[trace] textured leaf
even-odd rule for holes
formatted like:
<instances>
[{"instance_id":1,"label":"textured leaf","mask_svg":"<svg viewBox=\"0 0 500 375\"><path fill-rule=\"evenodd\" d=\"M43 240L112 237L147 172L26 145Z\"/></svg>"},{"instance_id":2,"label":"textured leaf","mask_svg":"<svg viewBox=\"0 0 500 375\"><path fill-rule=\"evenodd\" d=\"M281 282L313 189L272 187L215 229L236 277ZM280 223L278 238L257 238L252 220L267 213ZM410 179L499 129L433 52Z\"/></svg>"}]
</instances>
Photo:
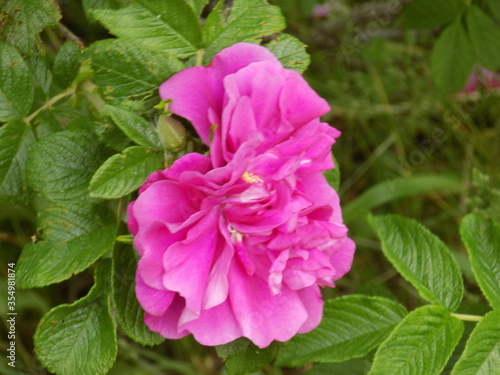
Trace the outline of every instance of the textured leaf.
<instances>
[{"instance_id":1,"label":"textured leaf","mask_svg":"<svg viewBox=\"0 0 500 375\"><path fill-rule=\"evenodd\" d=\"M466 18L467 22L467 26L473 47L481 64L488 69L494 71L500 68L500 27L485 13L481 9L474 5L470 5L468 9Z\"/></svg>"},{"instance_id":2,"label":"textured leaf","mask_svg":"<svg viewBox=\"0 0 500 375\"><path fill-rule=\"evenodd\" d=\"M444 95L461 89L465 84L474 64L474 54L472 46L461 22L457 21L446 28L439 37L434 46L431 58L431 63L432 75L437 87Z\"/></svg>"},{"instance_id":3,"label":"textured leaf","mask_svg":"<svg viewBox=\"0 0 500 375\"><path fill-rule=\"evenodd\" d=\"M447 308L451 311L456 310L460 304L464 291L462 277L458 265L450 252L441 240L426 228L414 220L394 215L383 215L369 218L371 223L382 243L382 249L385 255L404 278L416 287L422 297L428 301Z\"/></svg>"},{"instance_id":4,"label":"textured leaf","mask_svg":"<svg viewBox=\"0 0 500 375\"><path fill-rule=\"evenodd\" d=\"M124 40L133 40L155 51L159 51L163 54L170 54L176 57L188 57L194 55L201 46L201 30L199 22L193 11L184 0L137 0L128 7L116 10L102 9L94 12L97 19L113 34Z\"/></svg>"},{"instance_id":5,"label":"textured leaf","mask_svg":"<svg viewBox=\"0 0 500 375\"><path fill-rule=\"evenodd\" d=\"M452 375L489 375L494 374L500 370L500 311L494 311L489 313L481 319L472 333L467 343L466 347L462 356L452 371Z\"/></svg>"},{"instance_id":6,"label":"textured leaf","mask_svg":"<svg viewBox=\"0 0 500 375\"><path fill-rule=\"evenodd\" d=\"M460 227L460 231L462 239L466 245L474 274L482 291L488 300L495 309L500 309L500 226L493 222L484 220L476 214L469 214L463 220Z\"/></svg>"},{"instance_id":7,"label":"textured leaf","mask_svg":"<svg viewBox=\"0 0 500 375\"><path fill-rule=\"evenodd\" d=\"M303 375L366 375L370 369L371 363L369 360L362 358L364 359L355 359L340 363L333 364L327 363L318 364L308 371L304 372Z\"/></svg>"},{"instance_id":8,"label":"textured leaf","mask_svg":"<svg viewBox=\"0 0 500 375\"><path fill-rule=\"evenodd\" d=\"M268 4L266 0L234 0L231 8L222 11L224 1L220 1L208 17L203 28L203 34L206 51L205 57L208 62L217 52L238 42L253 42L258 43L262 37L270 35L279 32L285 28L286 24L279 8Z\"/></svg>"},{"instance_id":9,"label":"textured leaf","mask_svg":"<svg viewBox=\"0 0 500 375\"><path fill-rule=\"evenodd\" d=\"M162 168L163 159L163 155L156 151L140 146L133 146L126 149L122 153L114 155L106 161L95 173L90 183L89 192L91 197L109 199L116 199L124 196L139 188L150 174Z\"/></svg>"},{"instance_id":10,"label":"textured leaf","mask_svg":"<svg viewBox=\"0 0 500 375\"><path fill-rule=\"evenodd\" d=\"M207 4L209 3L209 0L186 0L186 1L193 10L195 14L195 15L199 16L202 12L206 5Z\"/></svg>"},{"instance_id":11,"label":"textured leaf","mask_svg":"<svg viewBox=\"0 0 500 375\"><path fill-rule=\"evenodd\" d=\"M152 99L158 101L158 86L174 74L185 67L176 59L168 57L160 51L153 51L144 49L132 42L119 40L104 40L93 44L90 49L91 57L91 64L94 71L94 82L100 87L105 99L110 100L116 99L120 102L129 98L140 100Z\"/></svg>"},{"instance_id":12,"label":"textured leaf","mask_svg":"<svg viewBox=\"0 0 500 375\"><path fill-rule=\"evenodd\" d=\"M85 12L88 18L92 22L96 22L93 11L97 9L117 9L121 7L120 0L82 0L82 5Z\"/></svg>"},{"instance_id":13,"label":"textured leaf","mask_svg":"<svg viewBox=\"0 0 500 375\"><path fill-rule=\"evenodd\" d=\"M227 344L215 347L219 356L223 358L225 367L228 375L242 375L252 373L260 369L272 361L276 353L277 348L277 344L273 343L269 346L263 349L261 349L256 346L249 340L243 337Z\"/></svg>"},{"instance_id":14,"label":"textured leaf","mask_svg":"<svg viewBox=\"0 0 500 375\"><path fill-rule=\"evenodd\" d=\"M452 21L462 14L466 8L466 4L464 0L444 0L440 1L432 0L412 0L405 8L402 15L402 22L404 27L416 29L431 29L443 25Z\"/></svg>"},{"instance_id":15,"label":"textured leaf","mask_svg":"<svg viewBox=\"0 0 500 375\"><path fill-rule=\"evenodd\" d=\"M159 344L164 341L163 337L156 333L151 332L148 327L144 324L144 311L139 304L135 292L135 276L137 265L137 261L134 249L128 245L117 245L114 250L113 257L114 278L113 283L113 299L117 321L125 333L133 340L143 345L153 346Z\"/></svg>"},{"instance_id":16,"label":"textured leaf","mask_svg":"<svg viewBox=\"0 0 500 375\"><path fill-rule=\"evenodd\" d=\"M25 169L26 162L29 149L36 140L29 125L20 120L16 120L8 123L0 127L0 204L20 204L25 203L28 196L28 187Z\"/></svg>"},{"instance_id":17,"label":"textured leaf","mask_svg":"<svg viewBox=\"0 0 500 375\"><path fill-rule=\"evenodd\" d=\"M105 260L95 269L95 284L87 296L70 305L61 305L54 308L42 318L34 336L35 348L38 360L50 371L59 375L67 375L88 374L97 375L106 374L112 366L117 354L116 325L110 314L110 308L111 264L110 260Z\"/></svg>"},{"instance_id":18,"label":"textured leaf","mask_svg":"<svg viewBox=\"0 0 500 375\"><path fill-rule=\"evenodd\" d=\"M500 19L500 2L497 0L486 0L487 3L492 12L497 19Z\"/></svg>"},{"instance_id":19,"label":"textured leaf","mask_svg":"<svg viewBox=\"0 0 500 375\"><path fill-rule=\"evenodd\" d=\"M306 70L310 63L310 58L305 49L306 45L296 38L287 34L280 34L277 38L265 46L280 60L280 61L285 68L295 70L302 73Z\"/></svg>"},{"instance_id":20,"label":"textured leaf","mask_svg":"<svg viewBox=\"0 0 500 375\"><path fill-rule=\"evenodd\" d=\"M15 47L25 55L29 55L34 52L36 46L40 41L39 33L45 28L51 26L56 26L61 16L55 1L11 0L4 0L2 4L0 15L0 40Z\"/></svg>"},{"instance_id":21,"label":"textured leaf","mask_svg":"<svg viewBox=\"0 0 500 375\"><path fill-rule=\"evenodd\" d=\"M82 58L82 52L79 46L75 43L71 41L66 41L63 45L56 56L53 67L53 71L54 79L64 88L68 87L76 77L79 71L80 65Z\"/></svg>"},{"instance_id":22,"label":"textured leaf","mask_svg":"<svg viewBox=\"0 0 500 375\"><path fill-rule=\"evenodd\" d=\"M15 48L0 42L0 122L6 122L12 120L21 118L27 115L33 103L34 93L33 83L31 77L30 72L25 62L22 57Z\"/></svg>"},{"instance_id":23,"label":"textured leaf","mask_svg":"<svg viewBox=\"0 0 500 375\"><path fill-rule=\"evenodd\" d=\"M151 123L135 113L129 110L109 105L107 105L106 110L116 125L132 140L139 145L146 147L157 148L161 148L161 143L158 134Z\"/></svg>"},{"instance_id":24,"label":"textured leaf","mask_svg":"<svg viewBox=\"0 0 500 375\"><path fill-rule=\"evenodd\" d=\"M33 189L49 201L66 204L71 204L75 202L95 202L88 194L88 186L92 176L108 155L103 145L97 140L97 136L93 133L81 131L66 131L54 133L40 140L30 151L27 164L28 180Z\"/></svg>"},{"instance_id":25,"label":"textured leaf","mask_svg":"<svg viewBox=\"0 0 500 375\"><path fill-rule=\"evenodd\" d=\"M40 214L38 227L42 232L43 240L25 245L17 264L17 284L23 288L39 287L59 282L65 280L87 268L101 256L112 249L116 232L116 220L113 214L103 207L97 206L74 206L70 208L60 207L48 207Z\"/></svg>"},{"instance_id":26,"label":"textured leaf","mask_svg":"<svg viewBox=\"0 0 500 375\"><path fill-rule=\"evenodd\" d=\"M277 365L282 366L300 366L312 361L321 362L342 362L352 358L362 357L380 344L397 324L407 313L404 307L397 302L385 298L360 295L353 295L330 300L325 303L323 319L318 328L308 333L295 336L286 345L281 347L277 359Z\"/></svg>"},{"instance_id":27,"label":"textured leaf","mask_svg":"<svg viewBox=\"0 0 500 375\"><path fill-rule=\"evenodd\" d=\"M449 312L445 308L437 306L424 306L413 311L398 325L378 349L369 375L413 375L417 374L434 375L440 374L458 342L463 332L463 323L459 320L450 316Z\"/></svg>"}]
</instances>

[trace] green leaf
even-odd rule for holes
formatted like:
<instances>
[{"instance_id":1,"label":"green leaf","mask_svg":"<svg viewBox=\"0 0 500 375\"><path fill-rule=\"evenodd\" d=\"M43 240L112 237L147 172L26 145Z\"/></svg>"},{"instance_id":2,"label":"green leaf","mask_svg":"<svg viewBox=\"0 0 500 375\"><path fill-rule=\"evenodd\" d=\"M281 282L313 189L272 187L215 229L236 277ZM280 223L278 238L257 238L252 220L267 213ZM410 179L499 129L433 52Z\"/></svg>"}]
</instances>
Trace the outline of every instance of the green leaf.
<instances>
[{"instance_id":1,"label":"green leaf","mask_svg":"<svg viewBox=\"0 0 500 375\"><path fill-rule=\"evenodd\" d=\"M463 282L459 267L455 259L442 241L425 227L414 220L395 215L386 215L382 216L372 216L369 221L376 232L382 243L382 249L385 255L404 278L412 284L419 292L422 297L428 301L447 308L451 311L455 311L460 304L464 293Z\"/></svg>"},{"instance_id":2,"label":"green leaf","mask_svg":"<svg viewBox=\"0 0 500 375\"><path fill-rule=\"evenodd\" d=\"M163 155L156 151L140 146L133 146L126 149L122 153L114 155L104 162L104 163L95 173L90 183L89 192L91 197L109 199L116 199L124 196L138 189L150 174L162 168L163 159Z\"/></svg>"},{"instance_id":3,"label":"green leaf","mask_svg":"<svg viewBox=\"0 0 500 375\"><path fill-rule=\"evenodd\" d=\"M464 0L444 0L440 1L432 0L412 0L405 8L402 15L402 23L404 28L419 29L431 29L448 23L454 20L462 14L466 8L466 4Z\"/></svg>"},{"instance_id":4,"label":"green leaf","mask_svg":"<svg viewBox=\"0 0 500 375\"><path fill-rule=\"evenodd\" d=\"M256 346L249 340L243 337L227 344L216 347L217 354L223 358L225 367L228 375L242 375L252 373L260 369L272 361L276 353L278 347L276 342L274 342L269 346L263 349L261 349Z\"/></svg>"},{"instance_id":5,"label":"green leaf","mask_svg":"<svg viewBox=\"0 0 500 375\"><path fill-rule=\"evenodd\" d=\"M29 184L41 195L48 200L56 203L71 204L77 201L84 202L96 202L88 196L88 185L93 175L108 154L104 146L97 140L97 136L93 133L81 131L65 131L52 134L41 139L31 150L28 156L27 168Z\"/></svg>"},{"instance_id":6,"label":"green leaf","mask_svg":"<svg viewBox=\"0 0 500 375\"><path fill-rule=\"evenodd\" d=\"M261 38L277 33L284 29L286 26L285 20L278 7L269 5L266 0L234 0L231 8L223 10L223 1L220 1L208 16L203 29L204 44L206 49L205 60L208 61L218 52L222 49L239 42L248 42L259 43Z\"/></svg>"},{"instance_id":7,"label":"green leaf","mask_svg":"<svg viewBox=\"0 0 500 375\"><path fill-rule=\"evenodd\" d=\"M487 3L492 12L497 19L500 19L500 2L497 0L486 0Z\"/></svg>"},{"instance_id":8,"label":"green leaf","mask_svg":"<svg viewBox=\"0 0 500 375\"><path fill-rule=\"evenodd\" d=\"M79 71L82 58L82 52L79 46L75 43L71 41L66 41L63 45L56 56L53 67L53 71L54 79L59 83L62 88L67 88L77 76Z\"/></svg>"},{"instance_id":9,"label":"green leaf","mask_svg":"<svg viewBox=\"0 0 500 375\"><path fill-rule=\"evenodd\" d=\"M158 86L175 73L183 69L184 65L176 59L167 57L162 51L153 51L145 49L132 42L120 40L104 40L94 43L90 48L91 64L94 71L94 81L100 88L106 100L116 100L120 102L127 99L148 100L158 103Z\"/></svg>"},{"instance_id":10,"label":"green leaf","mask_svg":"<svg viewBox=\"0 0 500 375\"><path fill-rule=\"evenodd\" d=\"M150 346L157 345L164 341L163 337L156 333L151 332L148 327L144 324L144 311L139 304L135 292L135 277L137 265L136 253L130 245L117 245L114 250L113 257L113 272L114 276L113 283L113 299L117 321L125 333L132 339L140 344Z\"/></svg>"},{"instance_id":11,"label":"green leaf","mask_svg":"<svg viewBox=\"0 0 500 375\"><path fill-rule=\"evenodd\" d=\"M82 0L82 5L85 12L90 22L96 22L94 15L93 10L100 9L117 9L121 7L120 0Z\"/></svg>"},{"instance_id":12,"label":"green leaf","mask_svg":"<svg viewBox=\"0 0 500 375\"><path fill-rule=\"evenodd\" d=\"M300 366L312 361L321 362L342 362L353 358L362 357L379 345L406 314L406 310L400 303L385 298L360 295L351 295L326 301L322 321L316 329L308 333L295 336L285 345L281 347L277 359L277 366Z\"/></svg>"},{"instance_id":13,"label":"green leaf","mask_svg":"<svg viewBox=\"0 0 500 375\"><path fill-rule=\"evenodd\" d=\"M500 311L492 311L482 318L472 333L467 343L463 354L452 371L452 375L489 375L493 374L500 369Z\"/></svg>"},{"instance_id":14,"label":"green leaf","mask_svg":"<svg viewBox=\"0 0 500 375\"><path fill-rule=\"evenodd\" d=\"M116 125L132 140L139 145L152 148L162 148L158 134L151 123L135 113L129 110L121 108L115 106L107 105L106 110Z\"/></svg>"},{"instance_id":15,"label":"green leaf","mask_svg":"<svg viewBox=\"0 0 500 375\"><path fill-rule=\"evenodd\" d=\"M20 120L16 120L8 123L0 127L0 204L25 204L29 196L29 192L25 168L28 152L35 140L34 134L29 125Z\"/></svg>"},{"instance_id":16,"label":"green leaf","mask_svg":"<svg viewBox=\"0 0 500 375\"><path fill-rule=\"evenodd\" d=\"M10 45L15 47L22 53L26 55L32 54L39 43L40 45L40 38L39 34L44 28L56 26L58 21L61 17L55 1L12 0L7 0L2 3L2 12L0 12L0 40Z\"/></svg>"},{"instance_id":17,"label":"green leaf","mask_svg":"<svg viewBox=\"0 0 500 375\"><path fill-rule=\"evenodd\" d=\"M186 0L186 1L188 4L193 10L195 14L195 15L200 16L205 7L209 2L209 0Z\"/></svg>"},{"instance_id":18,"label":"green leaf","mask_svg":"<svg viewBox=\"0 0 500 375\"><path fill-rule=\"evenodd\" d=\"M341 363L332 364L328 363L317 364L311 369L303 373L303 375L363 375L367 374L371 366L371 362L365 358L361 359L357 358L359 359L354 359Z\"/></svg>"},{"instance_id":19,"label":"green leaf","mask_svg":"<svg viewBox=\"0 0 500 375\"><path fill-rule=\"evenodd\" d=\"M95 17L113 34L124 40L132 40L142 44L147 48L177 57L188 57L194 55L201 46L201 28L198 20L191 7L183 0L137 0L128 7L116 10L103 9L94 11Z\"/></svg>"},{"instance_id":20,"label":"green leaf","mask_svg":"<svg viewBox=\"0 0 500 375\"><path fill-rule=\"evenodd\" d=\"M280 60L280 61L285 68L295 70L302 73L306 70L310 63L310 57L306 51L306 45L296 38L287 34L280 34L277 38L265 46Z\"/></svg>"},{"instance_id":21,"label":"green leaf","mask_svg":"<svg viewBox=\"0 0 500 375\"><path fill-rule=\"evenodd\" d=\"M467 26L473 47L481 64L488 69L494 71L500 68L500 27L485 13L481 9L474 5L470 5L466 13Z\"/></svg>"},{"instance_id":22,"label":"green leaf","mask_svg":"<svg viewBox=\"0 0 500 375\"><path fill-rule=\"evenodd\" d=\"M117 353L116 326L110 312L111 261L107 259L97 266L95 273L95 283L87 296L70 305L65 304L56 307L43 317L35 333L34 340L37 357L48 370L59 375L77 375L82 374L103 375L107 373L114 363Z\"/></svg>"},{"instance_id":23,"label":"green leaf","mask_svg":"<svg viewBox=\"0 0 500 375\"><path fill-rule=\"evenodd\" d=\"M378 349L369 375L411 375L415 374L438 375L444 368L455 347L459 341L463 331L463 324L460 320L453 318L445 308L437 306L424 306L413 311L398 325Z\"/></svg>"},{"instance_id":24,"label":"green leaf","mask_svg":"<svg viewBox=\"0 0 500 375\"><path fill-rule=\"evenodd\" d=\"M447 27L438 38L433 49L431 59L431 65L432 75L437 87L441 93L446 94L459 90L464 86L472 70L474 62L474 52L471 44L461 22L457 21Z\"/></svg>"},{"instance_id":25,"label":"green leaf","mask_svg":"<svg viewBox=\"0 0 500 375\"><path fill-rule=\"evenodd\" d=\"M0 42L0 122L6 122L24 117L28 114L33 103L34 95L34 89L29 69L22 57L15 48Z\"/></svg>"},{"instance_id":26,"label":"green leaf","mask_svg":"<svg viewBox=\"0 0 500 375\"><path fill-rule=\"evenodd\" d=\"M473 271L481 289L488 300L495 309L500 309L500 226L493 222L484 220L476 214L468 214L463 220L460 227L461 236L467 248Z\"/></svg>"},{"instance_id":27,"label":"green leaf","mask_svg":"<svg viewBox=\"0 0 500 375\"><path fill-rule=\"evenodd\" d=\"M38 227L42 232L43 240L25 245L17 264L17 282L19 287L26 288L39 287L59 282L68 279L73 275L86 269L100 257L112 249L116 232L116 219L110 211L101 206L90 206L82 205L69 208L56 206L47 208L40 214Z\"/></svg>"}]
</instances>

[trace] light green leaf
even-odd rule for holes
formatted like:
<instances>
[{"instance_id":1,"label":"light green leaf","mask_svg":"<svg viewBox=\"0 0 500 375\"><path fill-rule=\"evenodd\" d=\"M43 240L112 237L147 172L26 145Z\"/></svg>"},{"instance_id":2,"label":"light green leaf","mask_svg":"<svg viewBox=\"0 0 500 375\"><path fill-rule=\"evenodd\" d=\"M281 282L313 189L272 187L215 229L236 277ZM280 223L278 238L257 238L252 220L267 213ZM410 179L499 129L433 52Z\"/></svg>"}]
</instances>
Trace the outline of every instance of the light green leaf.
<instances>
[{"instance_id":1,"label":"light green leaf","mask_svg":"<svg viewBox=\"0 0 500 375\"><path fill-rule=\"evenodd\" d=\"M113 283L113 299L117 321L125 333L132 339L140 344L150 346L157 345L164 341L163 337L156 333L151 332L148 327L144 324L144 311L139 304L135 292L135 277L137 265L137 260L135 250L129 245L117 245L114 250L113 257L113 272L114 276Z\"/></svg>"},{"instance_id":2,"label":"light green leaf","mask_svg":"<svg viewBox=\"0 0 500 375\"><path fill-rule=\"evenodd\" d=\"M107 105L106 110L116 125L132 140L139 145L152 148L161 148L161 143L158 135L151 123L135 113L129 110L114 106Z\"/></svg>"},{"instance_id":3,"label":"light green leaf","mask_svg":"<svg viewBox=\"0 0 500 375\"><path fill-rule=\"evenodd\" d=\"M497 0L486 0L487 3L492 12L497 19L500 19L500 2Z\"/></svg>"},{"instance_id":4,"label":"light green leaf","mask_svg":"<svg viewBox=\"0 0 500 375\"><path fill-rule=\"evenodd\" d=\"M474 52L471 44L461 22L457 21L447 27L438 38L433 48L431 59L431 68L434 81L437 87L441 93L446 94L459 90L464 86L472 70L474 62Z\"/></svg>"},{"instance_id":5,"label":"light green leaf","mask_svg":"<svg viewBox=\"0 0 500 375\"><path fill-rule=\"evenodd\" d=\"M460 227L461 236L467 248L473 271L481 289L488 300L495 309L500 309L500 226L493 222L482 219L476 214L468 214L463 220Z\"/></svg>"},{"instance_id":6,"label":"light green leaf","mask_svg":"<svg viewBox=\"0 0 500 375\"><path fill-rule=\"evenodd\" d=\"M155 51L161 51L165 56L169 54L176 57L188 57L194 55L201 46L201 28L198 20L191 7L183 0L137 0L128 7L116 10L104 9L94 11L95 17L113 34L124 40L133 40Z\"/></svg>"},{"instance_id":7,"label":"light green leaf","mask_svg":"<svg viewBox=\"0 0 500 375\"><path fill-rule=\"evenodd\" d=\"M308 333L295 336L285 345L281 347L277 359L277 366L300 366L312 361L321 362L342 362L354 358L362 357L379 345L406 314L406 309L398 302L385 298L360 295L351 295L326 301L322 321L316 329Z\"/></svg>"},{"instance_id":8,"label":"light green leaf","mask_svg":"<svg viewBox=\"0 0 500 375\"><path fill-rule=\"evenodd\" d=\"M27 115L33 103L34 95L34 89L29 69L22 57L15 48L0 42L0 122L8 122L8 121L21 118Z\"/></svg>"},{"instance_id":9,"label":"light green leaf","mask_svg":"<svg viewBox=\"0 0 500 375\"><path fill-rule=\"evenodd\" d=\"M82 0L82 5L85 12L90 22L94 22L96 21L92 10L101 9L117 9L121 7L120 0Z\"/></svg>"},{"instance_id":10,"label":"light green leaf","mask_svg":"<svg viewBox=\"0 0 500 375\"><path fill-rule=\"evenodd\" d=\"M452 371L452 375L489 375L493 374L500 369L500 311L492 311L482 318L472 333L467 343L462 356Z\"/></svg>"},{"instance_id":11,"label":"light green leaf","mask_svg":"<svg viewBox=\"0 0 500 375\"><path fill-rule=\"evenodd\" d=\"M62 88L67 88L77 76L78 74L82 58L82 52L79 46L75 43L71 41L66 41L63 45L56 56L53 67L53 71L54 79L60 84Z\"/></svg>"},{"instance_id":12,"label":"light green leaf","mask_svg":"<svg viewBox=\"0 0 500 375\"><path fill-rule=\"evenodd\" d=\"M473 47L481 64L488 69L494 71L500 68L500 27L485 13L481 9L474 5L470 5L466 13L467 26Z\"/></svg>"},{"instance_id":13,"label":"light green leaf","mask_svg":"<svg viewBox=\"0 0 500 375\"><path fill-rule=\"evenodd\" d=\"M195 14L195 15L200 16L205 7L209 2L209 0L186 0L186 1L188 4L193 10Z\"/></svg>"},{"instance_id":14,"label":"light green leaf","mask_svg":"<svg viewBox=\"0 0 500 375\"><path fill-rule=\"evenodd\" d=\"M44 28L56 26L58 21L61 17L57 4L53 1L14 0L4 0L2 4L0 15L0 39L8 44L17 48L23 55L29 55L33 53L37 45L41 43L39 34Z\"/></svg>"},{"instance_id":15,"label":"light green leaf","mask_svg":"<svg viewBox=\"0 0 500 375\"><path fill-rule=\"evenodd\" d=\"M98 140L94 133L82 131L65 131L52 134L43 138L33 147L28 155L27 169L28 173L28 180L33 189L49 201L66 204L72 204L76 202L96 202L88 194L88 185L94 173L102 163L108 154L105 148Z\"/></svg>"},{"instance_id":16,"label":"light green leaf","mask_svg":"<svg viewBox=\"0 0 500 375\"><path fill-rule=\"evenodd\" d=\"M345 362L333 364L327 363L317 364L311 369L303 373L303 375L366 375L370 369L371 363L370 361L364 358L361 359L357 358Z\"/></svg>"},{"instance_id":17,"label":"light green leaf","mask_svg":"<svg viewBox=\"0 0 500 375\"><path fill-rule=\"evenodd\" d=\"M133 146L126 149L122 153L114 155L104 162L104 163L95 173L90 183L89 192L91 197L109 199L116 199L124 196L139 188L150 174L162 168L163 159L163 155L156 151L140 146Z\"/></svg>"},{"instance_id":18,"label":"light green leaf","mask_svg":"<svg viewBox=\"0 0 500 375\"><path fill-rule=\"evenodd\" d=\"M459 341L463 331L463 323L459 320L450 316L449 312L445 308L437 306L424 306L413 311L398 325L378 349L369 375L412 375L416 374L437 375L441 373L453 351Z\"/></svg>"},{"instance_id":19,"label":"light green leaf","mask_svg":"<svg viewBox=\"0 0 500 375\"><path fill-rule=\"evenodd\" d=\"M97 266L95 273L95 284L87 296L70 305L65 304L56 307L43 317L37 328L34 339L37 357L48 370L59 375L75 375L82 374L103 375L107 373L114 363L117 354L116 325L110 313L111 261L107 259Z\"/></svg>"},{"instance_id":20,"label":"light green leaf","mask_svg":"<svg viewBox=\"0 0 500 375\"><path fill-rule=\"evenodd\" d=\"M17 120L8 123L0 127L0 204L25 204L29 194L28 186L25 168L28 152L35 140L34 134L29 125L25 124L22 120Z\"/></svg>"},{"instance_id":21,"label":"light green leaf","mask_svg":"<svg viewBox=\"0 0 500 375\"><path fill-rule=\"evenodd\" d=\"M42 231L43 240L25 245L17 264L17 282L19 287L25 288L40 287L63 281L84 270L97 260L98 258L112 249L116 232L116 219L113 214L103 207L82 205L69 208L55 206L46 208L40 215L38 228Z\"/></svg>"},{"instance_id":22,"label":"light green leaf","mask_svg":"<svg viewBox=\"0 0 500 375\"><path fill-rule=\"evenodd\" d=\"M295 70L302 73L306 70L310 63L310 57L306 51L306 45L296 38L287 34L281 34L276 37L277 38L265 46L280 60L280 61L285 68Z\"/></svg>"},{"instance_id":23,"label":"light green leaf","mask_svg":"<svg viewBox=\"0 0 500 375\"><path fill-rule=\"evenodd\" d=\"M395 215L385 215L383 216L372 216L369 221L376 232L382 243L382 249L385 255L404 278L416 288L422 297L428 301L447 308L451 311L455 311L459 306L463 296L464 290L462 277L457 262L442 241L425 227L414 220Z\"/></svg>"},{"instance_id":24,"label":"light green leaf","mask_svg":"<svg viewBox=\"0 0 500 375\"><path fill-rule=\"evenodd\" d=\"M222 49L239 42L250 42L259 43L261 38L282 31L286 26L285 20L278 7L269 5L266 0L234 0L231 8L223 10L223 1L220 1L214 9L209 15L205 23L203 30L204 44L206 49L205 60L210 61L213 56Z\"/></svg>"},{"instance_id":25,"label":"light green leaf","mask_svg":"<svg viewBox=\"0 0 500 375\"><path fill-rule=\"evenodd\" d=\"M405 8L402 15L402 23L404 27L414 29L431 29L448 23L454 20L462 14L466 8L466 4L464 0L444 0L440 1L432 0L412 0Z\"/></svg>"},{"instance_id":26,"label":"light green leaf","mask_svg":"<svg viewBox=\"0 0 500 375\"><path fill-rule=\"evenodd\" d=\"M252 373L260 369L273 360L277 350L277 344L275 341L269 346L263 349L259 348L246 338L243 337L227 344L216 347L217 354L223 358L225 367L228 375L242 375Z\"/></svg>"}]
</instances>

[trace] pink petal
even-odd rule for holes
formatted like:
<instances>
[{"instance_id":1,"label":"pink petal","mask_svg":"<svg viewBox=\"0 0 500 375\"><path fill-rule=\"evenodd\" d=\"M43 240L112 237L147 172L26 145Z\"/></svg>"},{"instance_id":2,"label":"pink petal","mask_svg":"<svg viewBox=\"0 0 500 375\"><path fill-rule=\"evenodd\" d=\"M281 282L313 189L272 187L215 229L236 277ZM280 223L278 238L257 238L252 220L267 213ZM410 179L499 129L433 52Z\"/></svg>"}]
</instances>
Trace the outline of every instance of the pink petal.
<instances>
[{"instance_id":1,"label":"pink petal","mask_svg":"<svg viewBox=\"0 0 500 375\"><path fill-rule=\"evenodd\" d=\"M183 330L178 328L179 317L184 309L185 303L184 299L177 294L176 294L170 306L164 314L160 316L156 316L146 312L144 320L145 324L154 332L160 333L164 337L170 339L176 339L181 338L189 334L188 330Z\"/></svg>"},{"instance_id":2,"label":"pink petal","mask_svg":"<svg viewBox=\"0 0 500 375\"><path fill-rule=\"evenodd\" d=\"M176 293L170 291L162 290L158 290L149 286L145 284L138 272L136 275L136 283L135 290L137 298L142 308L147 312L152 315L159 316L163 315L171 304L173 300Z\"/></svg>"}]
</instances>

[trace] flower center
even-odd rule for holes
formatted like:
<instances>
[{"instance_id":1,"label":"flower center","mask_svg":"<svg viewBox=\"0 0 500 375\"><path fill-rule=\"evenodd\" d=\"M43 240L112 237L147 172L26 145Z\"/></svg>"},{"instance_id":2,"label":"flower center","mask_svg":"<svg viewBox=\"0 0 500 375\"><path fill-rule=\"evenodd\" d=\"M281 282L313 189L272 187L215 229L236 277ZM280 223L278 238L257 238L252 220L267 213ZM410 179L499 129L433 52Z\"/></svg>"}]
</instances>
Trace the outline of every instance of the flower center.
<instances>
[{"instance_id":1,"label":"flower center","mask_svg":"<svg viewBox=\"0 0 500 375\"><path fill-rule=\"evenodd\" d=\"M242 176L242 178L245 182L250 183L262 183L263 181L259 176L252 174L254 173L244 172Z\"/></svg>"}]
</instances>

